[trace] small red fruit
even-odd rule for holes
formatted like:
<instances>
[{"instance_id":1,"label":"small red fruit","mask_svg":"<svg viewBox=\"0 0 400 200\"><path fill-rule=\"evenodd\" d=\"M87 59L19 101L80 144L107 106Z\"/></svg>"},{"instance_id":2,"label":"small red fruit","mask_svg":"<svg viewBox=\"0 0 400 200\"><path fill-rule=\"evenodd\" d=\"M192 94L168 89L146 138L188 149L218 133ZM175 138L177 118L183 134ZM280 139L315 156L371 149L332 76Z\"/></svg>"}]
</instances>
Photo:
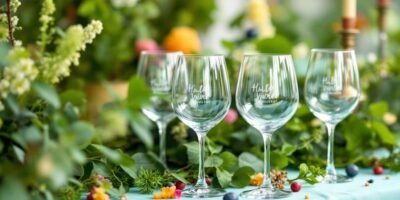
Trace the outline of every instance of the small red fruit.
<instances>
[{"instance_id":1,"label":"small red fruit","mask_svg":"<svg viewBox=\"0 0 400 200\"><path fill-rule=\"evenodd\" d=\"M301 184L295 181L295 183L294 181L291 185L291 189L293 192L297 192L301 190Z\"/></svg>"},{"instance_id":2,"label":"small red fruit","mask_svg":"<svg viewBox=\"0 0 400 200\"><path fill-rule=\"evenodd\" d=\"M212 184L212 180L210 178L206 177L206 181L207 185L211 185Z\"/></svg>"},{"instance_id":3,"label":"small red fruit","mask_svg":"<svg viewBox=\"0 0 400 200\"><path fill-rule=\"evenodd\" d=\"M381 166L377 166L373 168L375 169L373 170L375 175L380 175L384 173L384 168Z\"/></svg>"},{"instance_id":4,"label":"small red fruit","mask_svg":"<svg viewBox=\"0 0 400 200\"><path fill-rule=\"evenodd\" d=\"M185 183L181 181L177 181L175 184L176 189L180 190L184 190L185 186Z\"/></svg>"},{"instance_id":5,"label":"small red fruit","mask_svg":"<svg viewBox=\"0 0 400 200\"><path fill-rule=\"evenodd\" d=\"M140 39L135 42L135 48L138 56L139 54L140 56L140 52L145 51L155 51L159 50L159 46L158 45L154 40L150 39L146 38L148 39Z\"/></svg>"}]
</instances>

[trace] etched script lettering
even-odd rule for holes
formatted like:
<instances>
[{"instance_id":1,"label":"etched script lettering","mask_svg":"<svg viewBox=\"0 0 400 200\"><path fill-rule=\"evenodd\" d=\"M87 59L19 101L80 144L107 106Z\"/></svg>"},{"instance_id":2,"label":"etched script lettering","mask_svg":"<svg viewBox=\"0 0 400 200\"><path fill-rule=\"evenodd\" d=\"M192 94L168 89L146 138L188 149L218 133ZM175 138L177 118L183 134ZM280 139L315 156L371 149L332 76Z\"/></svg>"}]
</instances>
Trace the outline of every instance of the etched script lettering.
<instances>
[{"instance_id":1,"label":"etched script lettering","mask_svg":"<svg viewBox=\"0 0 400 200\"><path fill-rule=\"evenodd\" d=\"M334 81L329 78L324 77L322 83L323 81L323 92L325 92L331 94L336 94L341 93L342 89L342 86L338 84Z\"/></svg>"},{"instance_id":2,"label":"etched script lettering","mask_svg":"<svg viewBox=\"0 0 400 200\"><path fill-rule=\"evenodd\" d=\"M262 101L265 103L274 103L278 100L277 99L273 97L272 92L273 94L273 89L272 87L267 85L263 86L258 84L256 84L251 87L252 92L254 92L256 97L257 102L258 101Z\"/></svg>"},{"instance_id":3,"label":"etched script lettering","mask_svg":"<svg viewBox=\"0 0 400 200\"><path fill-rule=\"evenodd\" d=\"M202 84L197 90L193 85L190 85L188 88L188 93L191 94L192 99L199 100L206 100L207 98L207 96L204 88Z\"/></svg>"},{"instance_id":4,"label":"etched script lettering","mask_svg":"<svg viewBox=\"0 0 400 200\"><path fill-rule=\"evenodd\" d=\"M165 92L169 90L170 88L170 86L168 82L164 80L151 80L150 84L153 91L158 92Z\"/></svg>"}]
</instances>

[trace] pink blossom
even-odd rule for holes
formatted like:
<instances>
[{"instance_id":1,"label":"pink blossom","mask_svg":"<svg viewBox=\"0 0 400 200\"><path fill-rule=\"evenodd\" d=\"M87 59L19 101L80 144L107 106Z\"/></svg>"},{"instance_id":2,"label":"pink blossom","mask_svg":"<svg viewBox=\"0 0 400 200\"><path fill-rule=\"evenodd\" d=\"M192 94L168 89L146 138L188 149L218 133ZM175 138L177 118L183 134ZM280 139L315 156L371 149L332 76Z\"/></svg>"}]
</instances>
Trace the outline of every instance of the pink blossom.
<instances>
[{"instance_id":1,"label":"pink blossom","mask_svg":"<svg viewBox=\"0 0 400 200\"><path fill-rule=\"evenodd\" d=\"M236 110L234 109L229 109L229 110L224 120L225 122L229 124L233 124L237 119L238 118L238 114Z\"/></svg>"},{"instance_id":2,"label":"pink blossom","mask_svg":"<svg viewBox=\"0 0 400 200\"><path fill-rule=\"evenodd\" d=\"M176 189L175 192L175 197L176 199L180 199L181 198L182 190Z\"/></svg>"}]
</instances>

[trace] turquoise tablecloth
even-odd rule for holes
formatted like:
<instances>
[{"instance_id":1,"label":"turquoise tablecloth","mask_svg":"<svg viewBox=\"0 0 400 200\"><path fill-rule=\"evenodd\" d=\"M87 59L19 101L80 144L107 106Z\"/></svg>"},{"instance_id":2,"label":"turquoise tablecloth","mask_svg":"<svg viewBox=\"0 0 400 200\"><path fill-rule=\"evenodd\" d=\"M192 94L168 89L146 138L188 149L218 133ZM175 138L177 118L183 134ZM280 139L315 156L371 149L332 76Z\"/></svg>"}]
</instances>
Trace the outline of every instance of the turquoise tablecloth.
<instances>
[{"instance_id":1,"label":"turquoise tablecloth","mask_svg":"<svg viewBox=\"0 0 400 200\"><path fill-rule=\"evenodd\" d=\"M302 188L301 191L292 194L287 200L298 200L303 199L307 193L311 200L323 199L336 200L400 200L400 173L386 173L383 175L373 175L371 169L363 169L358 176L355 177L353 181L349 183L333 184L327 184L321 183L311 186L313 185L302 184ZM133 188L127 196L129 200L147 200L152 199L152 195L147 195L139 194L136 189ZM240 194L241 191L250 189L254 187L248 187L240 189L235 189L229 188L225 190L228 192L233 192ZM366 188L363 184L370 179L375 181ZM290 171L289 174L289 178L296 176L298 172ZM209 198L206 200L213 200L222 199L222 197L217 198ZM344 174L343 170L337 171ZM189 198L182 198L182 200L186 200Z\"/></svg>"}]
</instances>

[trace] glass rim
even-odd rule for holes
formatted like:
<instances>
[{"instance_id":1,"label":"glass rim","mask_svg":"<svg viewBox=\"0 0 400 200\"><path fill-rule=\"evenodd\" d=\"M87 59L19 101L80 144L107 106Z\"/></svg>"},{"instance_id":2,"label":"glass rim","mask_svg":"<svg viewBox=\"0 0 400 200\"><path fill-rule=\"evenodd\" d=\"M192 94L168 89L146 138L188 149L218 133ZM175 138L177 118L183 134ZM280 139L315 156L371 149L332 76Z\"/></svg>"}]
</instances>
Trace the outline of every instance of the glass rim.
<instances>
[{"instance_id":1,"label":"glass rim","mask_svg":"<svg viewBox=\"0 0 400 200\"><path fill-rule=\"evenodd\" d=\"M292 57L292 55L291 54L287 54L273 53L245 53L244 52L243 57L250 56L277 56L288 57Z\"/></svg>"},{"instance_id":2,"label":"glass rim","mask_svg":"<svg viewBox=\"0 0 400 200\"><path fill-rule=\"evenodd\" d=\"M182 54L178 56L185 57L225 57L225 55L223 54Z\"/></svg>"},{"instance_id":3,"label":"glass rim","mask_svg":"<svg viewBox=\"0 0 400 200\"><path fill-rule=\"evenodd\" d=\"M353 49L348 49L332 48L314 48L310 51L312 52L316 52L331 53L351 53L356 51Z\"/></svg>"},{"instance_id":4,"label":"glass rim","mask_svg":"<svg viewBox=\"0 0 400 200\"><path fill-rule=\"evenodd\" d=\"M173 51L157 50L144 50L146 51L141 51L140 54L143 55L165 55L172 54L170 55L176 54L180 55L184 53L181 51Z\"/></svg>"}]
</instances>

